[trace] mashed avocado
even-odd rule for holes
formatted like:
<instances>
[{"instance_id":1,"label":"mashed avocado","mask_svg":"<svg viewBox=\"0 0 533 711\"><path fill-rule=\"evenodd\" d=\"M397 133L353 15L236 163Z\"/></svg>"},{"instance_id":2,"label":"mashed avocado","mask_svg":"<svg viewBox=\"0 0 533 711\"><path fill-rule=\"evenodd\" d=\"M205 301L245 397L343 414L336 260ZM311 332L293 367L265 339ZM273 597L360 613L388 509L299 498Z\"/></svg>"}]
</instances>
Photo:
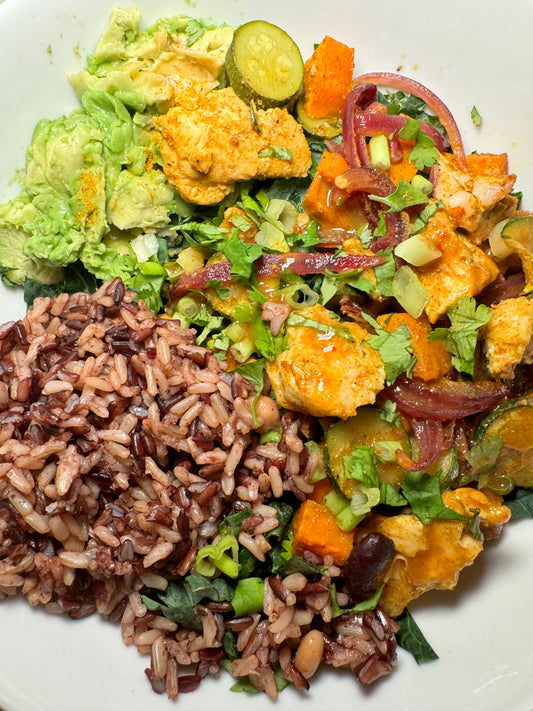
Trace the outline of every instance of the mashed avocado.
<instances>
[{"instance_id":1,"label":"mashed avocado","mask_svg":"<svg viewBox=\"0 0 533 711\"><path fill-rule=\"evenodd\" d=\"M46 284L62 279L61 267L80 261L91 274L103 280L120 276L129 285L148 295L157 293L152 308L160 304L158 293L166 274L156 254L148 258L152 266L143 263L129 244L145 230L151 231L167 226L172 214L187 215L191 209L168 183L162 170L158 142L159 135L152 125L152 116L171 104L175 85L184 79L204 84L209 89L217 85L234 29L226 26L212 27L186 17L160 19L146 30L139 31L140 12L135 9L116 9L85 70L69 77L82 105L67 116L41 120L36 126L26 158L26 171L20 195L9 203L0 206L0 272L7 283L22 283L26 277Z\"/></svg>"},{"instance_id":2,"label":"mashed avocado","mask_svg":"<svg viewBox=\"0 0 533 711\"><path fill-rule=\"evenodd\" d=\"M174 79L179 78L202 83L209 89L217 86L219 77L224 67L225 56L233 35L233 28L226 26L215 27L183 16L160 19L152 26L143 31L139 31L140 13L137 9L116 9L112 12L110 24L88 61L88 66L86 70L70 76L70 80L77 94L80 98L87 89L94 88L116 95L128 105L135 104L134 108L143 111L145 106L156 107L158 111L166 111L171 103L174 95Z\"/></svg>"}]
</instances>

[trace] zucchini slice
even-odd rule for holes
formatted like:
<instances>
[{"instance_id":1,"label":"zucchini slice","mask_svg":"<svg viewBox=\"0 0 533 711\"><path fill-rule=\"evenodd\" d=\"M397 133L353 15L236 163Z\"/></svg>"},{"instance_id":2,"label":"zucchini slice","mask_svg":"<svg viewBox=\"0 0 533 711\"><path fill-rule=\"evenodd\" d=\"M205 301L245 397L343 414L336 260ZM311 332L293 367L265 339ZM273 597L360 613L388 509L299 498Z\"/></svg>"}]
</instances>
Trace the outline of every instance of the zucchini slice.
<instances>
[{"instance_id":1,"label":"zucchini slice","mask_svg":"<svg viewBox=\"0 0 533 711\"><path fill-rule=\"evenodd\" d=\"M379 417L379 409L369 406L360 408L355 416L347 419L337 421L328 428L325 435L325 465L327 475L335 489L350 499L360 482L345 477L343 458L351 453L357 445L366 445L379 450L379 443L388 442L398 442L406 453L410 454L409 440L406 432L402 427L398 427L385 421ZM380 481L390 483L401 483L406 471L394 461L381 461L378 458L377 469Z\"/></svg>"},{"instance_id":2,"label":"zucchini slice","mask_svg":"<svg viewBox=\"0 0 533 711\"><path fill-rule=\"evenodd\" d=\"M473 444L479 444L484 438L499 437L504 441L495 463L492 472L484 478L483 484L496 489L500 488L505 480L509 480L516 486L533 487L533 393L523 397L505 401L491 412L487 417L483 419L475 433Z\"/></svg>"},{"instance_id":3,"label":"zucchini slice","mask_svg":"<svg viewBox=\"0 0 533 711\"><path fill-rule=\"evenodd\" d=\"M309 116L305 109L304 103L304 99L300 98L296 104L296 115L297 119L304 129L306 133L314 137L327 140L333 139L341 134L342 130L342 119L338 118L314 118Z\"/></svg>"},{"instance_id":4,"label":"zucchini slice","mask_svg":"<svg viewBox=\"0 0 533 711\"><path fill-rule=\"evenodd\" d=\"M265 21L258 20L245 23L235 30L232 42L226 56L226 69L231 86L237 95L248 104L254 102L257 107L265 109L282 106L288 103L302 85L304 72L304 65L299 48L289 35L277 26Z\"/></svg>"},{"instance_id":5,"label":"zucchini slice","mask_svg":"<svg viewBox=\"0 0 533 711\"><path fill-rule=\"evenodd\" d=\"M522 266L526 279L526 283L524 289L524 294L533 291L533 216L523 216L511 219L502 227L501 236L506 247L512 252L516 253L520 258L522 262Z\"/></svg>"}]
</instances>

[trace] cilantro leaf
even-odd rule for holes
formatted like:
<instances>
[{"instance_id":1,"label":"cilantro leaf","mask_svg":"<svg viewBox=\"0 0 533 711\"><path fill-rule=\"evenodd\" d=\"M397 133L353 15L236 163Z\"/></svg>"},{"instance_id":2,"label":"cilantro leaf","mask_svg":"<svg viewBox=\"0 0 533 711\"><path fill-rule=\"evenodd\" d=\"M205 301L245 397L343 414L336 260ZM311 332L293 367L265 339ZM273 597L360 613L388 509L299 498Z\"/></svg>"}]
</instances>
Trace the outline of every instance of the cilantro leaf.
<instances>
[{"instance_id":1,"label":"cilantro leaf","mask_svg":"<svg viewBox=\"0 0 533 711\"><path fill-rule=\"evenodd\" d=\"M204 26L202 22L196 19L190 19L187 24L185 29L185 33L187 37L186 45L189 47L191 46L203 36L204 30Z\"/></svg>"},{"instance_id":2,"label":"cilantro leaf","mask_svg":"<svg viewBox=\"0 0 533 711\"><path fill-rule=\"evenodd\" d=\"M406 325L402 322L398 328L391 332L387 330L368 314L362 312L362 315L368 323L374 327L376 334L369 337L368 342L371 347L379 351L384 364L387 384L393 383L399 375L405 372L411 378L413 368L417 361Z\"/></svg>"},{"instance_id":3,"label":"cilantro leaf","mask_svg":"<svg viewBox=\"0 0 533 711\"><path fill-rule=\"evenodd\" d=\"M445 506L442 500L439 477L433 476L426 472L407 472L401 485L401 489L403 494L409 503L414 513L424 525L428 524L431 520L436 519L456 520L465 521L466 517Z\"/></svg>"},{"instance_id":4,"label":"cilantro leaf","mask_svg":"<svg viewBox=\"0 0 533 711\"><path fill-rule=\"evenodd\" d=\"M396 634L398 645L410 652L418 664L424 663L438 658L438 656L432 648L416 623L410 612L406 609L396 620L401 627Z\"/></svg>"},{"instance_id":5,"label":"cilantro leaf","mask_svg":"<svg viewBox=\"0 0 533 711\"><path fill-rule=\"evenodd\" d=\"M414 140L415 144L409 155L409 160L420 170L424 170L424 168L433 166L438 160L439 154L435 143L420 127L420 119L409 119L399 131L399 137L406 140Z\"/></svg>"},{"instance_id":6,"label":"cilantro leaf","mask_svg":"<svg viewBox=\"0 0 533 711\"><path fill-rule=\"evenodd\" d=\"M480 126L482 122L483 119L475 105L472 108L471 113L471 117L472 121L475 126Z\"/></svg>"},{"instance_id":7,"label":"cilantro leaf","mask_svg":"<svg viewBox=\"0 0 533 711\"><path fill-rule=\"evenodd\" d=\"M356 341L349 329L340 325L330 324L326 324L306 317L296 312L292 312L287 319L286 324L292 326L300 326L314 329L328 334L328 333L344 339L351 342Z\"/></svg>"},{"instance_id":8,"label":"cilantro leaf","mask_svg":"<svg viewBox=\"0 0 533 711\"><path fill-rule=\"evenodd\" d=\"M424 207L414 222L411 231L411 235L417 234L422 231L429 221L438 210L439 209L445 207L442 201L438 200L437 202L431 203Z\"/></svg>"},{"instance_id":9,"label":"cilantro leaf","mask_svg":"<svg viewBox=\"0 0 533 711\"><path fill-rule=\"evenodd\" d=\"M252 274L253 268L253 264L263 253L263 247L256 243L248 243L240 240L236 232L221 246L221 250L224 254L232 263L231 275L248 279Z\"/></svg>"},{"instance_id":10,"label":"cilantro leaf","mask_svg":"<svg viewBox=\"0 0 533 711\"><path fill-rule=\"evenodd\" d=\"M291 150L285 147L281 146L273 145L275 146L269 146L259 152L258 157L261 158L277 158L281 160L288 161L293 161L293 156Z\"/></svg>"},{"instance_id":11,"label":"cilantro leaf","mask_svg":"<svg viewBox=\"0 0 533 711\"><path fill-rule=\"evenodd\" d=\"M250 306L236 306L234 313L234 317L236 321L251 324L253 330L254 344L257 352L267 360L272 360L287 348L287 342L284 328L283 327L278 335L274 336L266 322L262 320L260 308L250 308Z\"/></svg>"},{"instance_id":12,"label":"cilantro leaf","mask_svg":"<svg viewBox=\"0 0 533 711\"><path fill-rule=\"evenodd\" d=\"M383 203L389 207L386 213L397 213L411 206L428 203L428 196L421 190L412 185L409 181L400 180L395 191L387 196L368 195L370 199Z\"/></svg>"},{"instance_id":13,"label":"cilantro leaf","mask_svg":"<svg viewBox=\"0 0 533 711\"><path fill-rule=\"evenodd\" d=\"M457 370L473 376L474 358L479 330L491 320L492 314L490 308L482 304L478 306L474 298L465 296L447 310L451 325L449 329L443 328L436 328L428 337L428 341L441 341L453 355L452 363Z\"/></svg>"},{"instance_id":14,"label":"cilantro leaf","mask_svg":"<svg viewBox=\"0 0 533 711\"><path fill-rule=\"evenodd\" d=\"M256 396L252 404L252 413L254 421L254 426L258 426L258 422L256 410L258 400L262 393L264 385L265 359L260 357L260 359L246 363L236 368L233 372L237 372L253 384L256 392Z\"/></svg>"},{"instance_id":15,"label":"cilantro leaf","mask_svg":"<svg viewBox=\"0 0 533 711\"><path fill-rule=\"evenodd\" d=\"M503 445L503 438L496 435L484 437L472 447L468 461L476 476L482 476L492 471Z\"/></svg>"},{"instance_id":16,"label":"cilantro leaf","mask_svg":"<svg viewBox=\"0 0 533 711\"><path fill-rule=\"evenodd\" d=\"M365 487L373 488L379 486L379 477L376 466L376 456L374 451L369 445L357 445L349 455L343 456L343 462L344 474L346 478L359 480Z\"/></svg>"},{"instance_id":17,"label":"cilantro leaf","mask_svg":"<svg viewBox=\"0 0 533 711\"><path fill-rule=\"evenodd\" d=\"M376 286L381 295L386 297L394 295L393 290L392 283L396 270L396 265L392 247L388 247L387 249L378 251L375 255L385 259L384 263L375 267L374 272L376 280Z\"/></svg>"}]
</instances>

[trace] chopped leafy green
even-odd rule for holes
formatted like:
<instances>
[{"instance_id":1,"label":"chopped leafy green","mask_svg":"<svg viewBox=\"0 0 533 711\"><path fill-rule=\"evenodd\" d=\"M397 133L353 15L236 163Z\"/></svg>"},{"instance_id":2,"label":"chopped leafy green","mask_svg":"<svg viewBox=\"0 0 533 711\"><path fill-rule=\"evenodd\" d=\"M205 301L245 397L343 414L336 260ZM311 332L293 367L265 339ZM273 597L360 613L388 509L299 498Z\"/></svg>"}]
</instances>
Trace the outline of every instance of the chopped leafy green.
<instances>
[{"instance_id":1,"label":"chopped leafy green","mask_svg":"<svg viewBox=\"0 0 533 711\"><path fill-rule=\"evenodd\" d=\"M326 324L306 317L296 312L292 312L287 319L287 325L292 326L300 326L314 329L326 333L330 333L349 341L353 342L355 339L348 328L342 326Z\"/></svg>"},{"instance_id":2,"label":"chopped leafy green","mask_svg":"<svg viewBox=\"0 0 533 711\"><path fill-rule=\"evenodd\" d=\"M239 510L234 510L221 521L219 525L219 532L223 535L228 534L237 537L239 533L241 525L245 519L252 515L252 509L247 507Z\"/></svg>"},{"instance_id":3,"label":"chopped leafy green","mask_svg":"<svg viewBox=\"0 0 533 711\"><path fill-rule=\"evenodd\" d=\"M471 117L472 121L475 126L480 126L483 120L481 115L475 105L474 105L471 110Z\"/></svg>"},{"instance_id":4,"label":"chopped leafy green","mask_svg":"<svg viewBox=\"0 0 533 711\"><path fill-rule=\"evenodd\" d=\"M263 253L263 247L256 243L248 243L240 240L235 230L230 239L222 245L221 250L232 263L232 268L231 273L233 276L240 277L247 279L252 275L253 269L253 262L259 258Z\"/></svg>"},{"instance_id":5,"label":"chopped leafy green","mask_svg":"<svg viewBox=\"0 0 533 711\"><path fill-rule=\"evenodd\" d=\"M431 203L424 207L415 220L412 226L411 231L411 235L417 234L422 231L429 221L437 211L439 209L445 206L439 199L438 201Z\"/></svg>"},{"instance_id":6,"label":"chopped leafy green","mask_svg":"<svg viewBox=\"0 0 533 711\"><path fill-rule=\"evenodd\" d=\"M400 416L397 410L396 403L390 400L386 400L383 404L379 411L379 417L384 421L399 427L401 423L400 420Z\"/></svg>"},{"instance_id":7,"label":"chopped leafy green","mask_svg":"<svg viewBox=\"0 0 533 711\"><path fill-rule=\"evenodd\" d=\"M376 590L372 596L365 600L350 608L340 608L338 604L335 584L333 582L330 586L330 595L333 617L337 617L343 614L356 614L361 612L375 609L378 603L382 593L384 585L382 585Z\"/></svg>"},{"instance_id":8,"label":"chopped leafy green","mask_svg":"<svg viewBox=\"0 0 533 711\"><path fill-rule=\"evenodd\" d=\"M382 258L386 261L384 263L374 268L374 272L376 280L376 286L380 294L385 297L393 296L394 295L392 283L396 270L396 266L392 247L388 247L387 249L378 251L375 255Z\"/></svg>"},{"instance_id":9,"label":"chopped leafy green","mask_svg":"<svg viewBox=\"0 0 533 711\"><path fill-rule=\"evenodd\" d=\"M399 375L405 372L411 378L413 368L417 360L414 354L409 332L404 322L400 326L391 332L382 327L375 319L368 314L361 312L366 321L374 327L376 334L369 337L368 342L371 347L379 351L385 367L386 379L388 384L393 383Z\"/></svg>"},{"instance_id":10,"label":"chopped leafy green","mask_svg":"<svg viewBox=\"0 0 533 711\"><path fill-rule=\"evenodd\" d=\"M350 454L343 457L344 474L346 478L359 480L365 486L371 488L379 485L379 478L376 466L376 456L374 451L371 446L359 444L355 447Z\"/></svg>"},{"instance_id":11,"label":"chopped leafy green","mask_svg":"<svg viewBox=\"0 0 533 711\"><path fill-rule=\"evenodd\" d=\"M438 161L439 154L434 141L420 128L420 119L409 119L399 132L399 137L406 140L414 140L415 144L410 153L409 160L420 170L431 167Z\"/></svg>"},{"instance_id":12,"label":"chopped leafy green","mask_svg":"<svg viewBox=\"0 0 533 711\"><path fill-rule=\"evenodd\" d=\"M232 600L232 606L237 617L263 611L264 587L264 580L259 577L249 577L239 580L237 583Z\"/></svg>"},{"instance_id":13,"label":"chopped leafy green","mask_svg":"<svg viewBox=\"0 0 533 711\"><path fill-rule=\"evenodd\" d=\"M212 579L196 574L192 574L178 581L170 581L166 591L153 591L151 595L142 595L142 600L149 610L161 612L165 616L189 629L200 631L202 627L194 611L195 606L205 599L217 601L231 600L233 595L232 589L223 577Z\"/></svg>"},{"instance_id":14,"label":"chopped leafy green","mask_svg":"<svg viewBox=\"0 0 533 711\"><path fill-rule=\"evenodd\" d=\"M474 359L478 336L480 329L490 321L492 314L490 308L482 304L477 305L475 299L465 296L458 301L456 305L449 307L447 311L451 324L449 328L437 328L428 336L428 340L443 342L446 347L453 355L452 363L457 370L472 375L474 371Z\"/></svg>"},{"instance_id":15,"label":"chopped leafy green","mask_svg":"<svg viewBox=\"0 0 533 711\"><path fill-rule=\"evenodd\" d=\"M264 149L259 152L259 158L277 158L281 160L288 161L293 161L293 156L291 150L285 147L281 146L273 145L275 146L270 146Z\"/></svg>"},{"instance_id":16,"label":"chopped leafy green","mask_svg":"<svg viewBox=\"0 0 533 711\"><path fill-rule=\"evenodd\" d=\"M81 262L76 262L71 264L64 274L63 280L56 284L43 284L28 278L24 281L24 300L29 307L37 297L55 297L61 293L69 293L84 292L93 293L98 287L98 280L84 268Z\"/></svg>"},{"instance_id":17,"label":"chopped leafy green","mask_svg":"<svg viewBox=\"0 0 533 711\"><path fill-rule=\"evenodd\" d=\"M468 460L468 462L478 477L488 473L492 470L503 445L503 438L498 435L484 437L472 447Z\"/></svg>"},{"instance_id":18,"label":"chopped leafy green","mask_svg":"<svg viewBox=\"0 0 533 711\"><path fill-rule=\"evenodd\" d=\"M426 472L407 472L401 486L402 492L412 509L414 513L424 525L428 524L432 519L440 519L466 521L466 517L445 506L442 500L439 477L430 474Z\"/></svg>"},{"instance_id":19,"label":"chopped leafy green","mask_svg":"<svg viewBox=\"0 0 533 711\"><path fill-rule=\"evenodd\" d=\"M387 196L369 195L370 199L380 202L388 206L387 213L396 213L414 205L425 204L428 202L428 197L423 191L415 187L409 182L404 180L400 180L395 191Z\"/></svg>"},{"instance_id":20,"label":"chopped leafy green","mask_svg":"<svg viewBox=\"0 0 533 711\"><path fill-rule=\"evenodd\" d=\"M418 665L439 658L429 643L416 623L410 612L406 609L396 620L401 627L396 634L398 645L410 652L413 656Z\"/></svg>"},{"instance_id":21,"label":"chopped leafy green","mask_svg":"<svg viewBox=\"0 0 533 711\"><path fill-rule=\"evenodd\" d=\"M533 518L533 489L527 488L516 488L510 495L505 498L505 505L508 506L511 511L511 518L514 519Z\"/></svg>"}]
</instances>

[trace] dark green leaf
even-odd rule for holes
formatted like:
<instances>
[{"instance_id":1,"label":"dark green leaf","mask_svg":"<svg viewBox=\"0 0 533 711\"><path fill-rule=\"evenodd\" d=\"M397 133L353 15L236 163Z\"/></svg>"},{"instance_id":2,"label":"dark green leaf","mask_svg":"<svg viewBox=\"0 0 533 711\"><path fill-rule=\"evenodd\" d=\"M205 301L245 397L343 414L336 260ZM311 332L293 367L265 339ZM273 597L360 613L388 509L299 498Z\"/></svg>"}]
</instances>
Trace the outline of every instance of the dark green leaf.
<instances>
[{"instance_id":1,"label":"dark green leaf","mask_svg":"<svg viewBox=\"0 0 533 711\"><path fill-rule=\"evenodd\" d=\"M438 656L426 639L407 608L396 620L401 627L396 634L398 645L410 652L413 656L416 662L419 664L438 659Z\"/></svg>"},{"instance_id":2,"label":"dark green leaf","mask_svg":"<svg viewBox=\"0 0 533 711\"><path fill-rule=\"evenodd\" d=\"M533 518L533 489L525 488L516 488L509 496L505 498L505 505L509 507L511 511L511 518L514 519Z\"/></svg>"},{"instance_id":3,"label":"dark green leaf","mask_svg":"<svg viewBox=\"0 0 533 711\"><path fill-rule=\"evenodd\" d=\"M426 472L407 472L401 486L402 493L408 501L414 513L424 525L428 524L432 519L441 519L465 521L466 517L445 506L442 500L439 477L436 475L433 476Z\"/></svg>"}]
</instances>

